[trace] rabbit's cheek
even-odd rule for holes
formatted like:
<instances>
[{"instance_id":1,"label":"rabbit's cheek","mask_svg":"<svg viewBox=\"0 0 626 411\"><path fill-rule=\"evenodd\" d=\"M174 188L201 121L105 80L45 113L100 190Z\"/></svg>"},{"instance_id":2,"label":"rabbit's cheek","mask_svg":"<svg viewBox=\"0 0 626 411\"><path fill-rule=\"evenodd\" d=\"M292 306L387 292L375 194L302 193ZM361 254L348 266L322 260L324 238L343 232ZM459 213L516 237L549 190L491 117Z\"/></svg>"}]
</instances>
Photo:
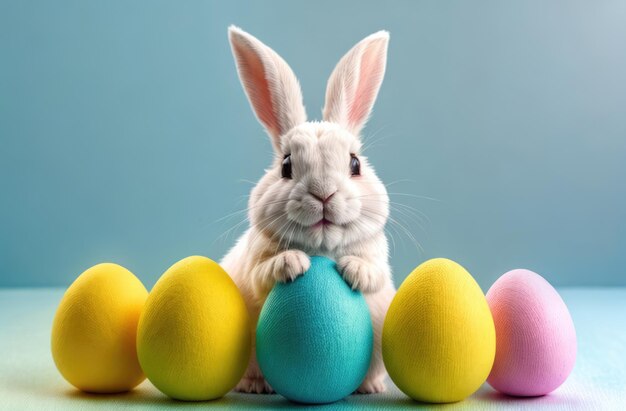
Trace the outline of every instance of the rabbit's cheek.
<instances>
[{"instance_id":1,"label":"rabbit's cheek","mask_svg":"<svg viewBox=\"0 0 626 411\"><path fill-rule=\"evenodd\" d=\"M331 220L340 225L345 225L350 223L354 221L359 218L361 209L359 200L348 200L344 197L342 198L338 198L337 201L332 204L333 207L329 216Z\"/></svg>"},{"instance_id":2,"label":"rabbit's cheek","mask_svg":"<svg viewBox=\"0 0 626 411\"><path fill-rule=\"evenodd\" d=\"M301 225L306 226L311 226L319 221L319 216L311 213L310 211L303 208L300 208L289 214L289 219L295 221Z\"/></svg>"},{"instance_id":3,"label":"rabbit's cheek","mask_svg":"<svg viewBox=\"0 0 626 411\"><path fill-rule=\"evenodd\" d=\"M346 201L338 195L333 197L333 199L326 204L324 208L324 216L329 220L337 224L345 224L346 205Z\"/></svg>"},{"instance_id":4,"label":"rabbit's cheek","mask_svg":"<svg viewBox=\"0 0 626 411\"><path fill-rule=\"evenodd\" d=\"M325 204L323 208L324 216L331 220L331 221L335 221L336 218L340 218L342 213L342 209L345 207L345 203L341 199L337 199L333 198L333 199Z\"/></svg>"},{"instance_id":5,"label":"rabbit's cheek","mask_svg":"<svg viewBox=\"0 0 626 411\"><path fill-rule=\"evenodd\" d=\"M318 202L307 199L303 199L299 201L290 201L287 205L286 209L288 218L304 226L309 226L318 222L323 216L322 205Z\"/></svg>"},{"instance_id":6,"label":"rabbit's cheek","mask_svg":"<svg viewBox=\"0 0 626 411\"><path fill-rule=\"evenodd\" d=\"M312 216L316 218L315 222L316 222L323 217L324 207L320 202L314 199L310 198L306 198L302 200L303 208L308 213Z\"/></svg>"}]
</instances>

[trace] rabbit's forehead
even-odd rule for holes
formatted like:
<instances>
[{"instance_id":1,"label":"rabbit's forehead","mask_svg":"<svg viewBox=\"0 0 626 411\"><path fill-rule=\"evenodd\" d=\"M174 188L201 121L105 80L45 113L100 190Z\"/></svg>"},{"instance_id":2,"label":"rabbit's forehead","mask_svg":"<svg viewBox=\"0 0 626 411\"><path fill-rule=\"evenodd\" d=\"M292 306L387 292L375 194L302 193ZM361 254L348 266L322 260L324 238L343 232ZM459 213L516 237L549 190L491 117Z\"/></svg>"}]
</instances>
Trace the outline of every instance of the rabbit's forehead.
<instances>
[{"instance_id":1,"label":"rabbit's forehead","mask_svg":"<svg viewBox=\"0 0 626 411\"><path fill-rule=\"evenodd\" d=\"M283 139L283 150L287 153L300 153L304 154L314 152L343 152L358 153L360 149L360 142L356 137L344 129L331 123L307 123L303 125L295 128Z\"/></svg>"}]
</instances>

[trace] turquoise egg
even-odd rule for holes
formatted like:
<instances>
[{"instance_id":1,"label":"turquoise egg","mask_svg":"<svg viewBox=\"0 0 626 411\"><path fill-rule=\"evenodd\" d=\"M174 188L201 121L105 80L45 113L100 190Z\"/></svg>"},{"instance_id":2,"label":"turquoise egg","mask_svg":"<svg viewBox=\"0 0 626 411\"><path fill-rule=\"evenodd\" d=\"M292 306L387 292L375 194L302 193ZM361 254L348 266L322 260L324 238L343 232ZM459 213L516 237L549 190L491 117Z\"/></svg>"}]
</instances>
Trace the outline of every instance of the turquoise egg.
<instances>
[{"instance_id":1,"label":"turquoise egg","mask_svg":"<svg viewBox=\"0 0 626 411\"><path fill-rule=\"evenodd\" d=\"M276 392L293 401L303 403L329 403L342 399L356 390L363 380L369 367L373 346L373 332L369 309L362 294L352 290L342 278L334 262L326 257L312 257L310 269L293 282L276 284L270 293L261 311L256 332L256 350L258 363L266 379Z\"/></svg>"}]
</instances>

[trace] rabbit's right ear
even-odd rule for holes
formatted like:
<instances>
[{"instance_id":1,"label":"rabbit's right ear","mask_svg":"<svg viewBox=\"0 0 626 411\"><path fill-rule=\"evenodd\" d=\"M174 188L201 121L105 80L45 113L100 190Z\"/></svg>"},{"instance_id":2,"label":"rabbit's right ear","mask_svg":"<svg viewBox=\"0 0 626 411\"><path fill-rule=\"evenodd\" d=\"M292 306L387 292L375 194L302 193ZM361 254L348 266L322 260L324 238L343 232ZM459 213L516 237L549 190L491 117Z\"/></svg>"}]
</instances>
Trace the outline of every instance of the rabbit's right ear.
<instances>
[{"instance_id":1,"label":"rabbit's right ear","mask_svg":"<svg viewBox=\"0 0 626 411\"><path fill-rule=\"evenodd\" d=\"M237 27L229 26L229 37L239 76L254 112L271 137L275 149L280 152L280 137L294 127L306 122L306 115L300 86L293 72L286 62L275 52L256 38Z\"/></svg>"}]
</instances>

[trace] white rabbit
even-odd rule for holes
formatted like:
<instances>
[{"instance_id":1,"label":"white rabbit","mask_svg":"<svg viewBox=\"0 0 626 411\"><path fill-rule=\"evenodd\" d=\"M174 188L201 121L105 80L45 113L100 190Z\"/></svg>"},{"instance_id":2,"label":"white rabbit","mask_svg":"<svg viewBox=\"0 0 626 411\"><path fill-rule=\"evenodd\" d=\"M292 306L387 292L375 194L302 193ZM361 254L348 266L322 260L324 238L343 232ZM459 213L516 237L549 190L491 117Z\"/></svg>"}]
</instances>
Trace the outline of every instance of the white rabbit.
<instances>
[{"instance_id":1,"label":"white rabbit","mask_svg":"<svg viewBox=\"0 0 626 411\"><path fill-rule=\"evenodd\" d=\"M269 291L276 282L291 281L309 268L311 255L324 255L336 261L345 280L353 288L363 292L369 307L375 332L375 344L370 369L358 393L384 392L386 374L381 354L381 336L384 317L395 292L388 260L388 245L384 230L389 213L389 199L385 188L361 152L360 131L367 121L384 76L389 36L384 30L371 35L354 46L340 61L329 79L322 122L308 122L298 81L289 66L277 53L254 37L238 28L230 26L229 36L239 75L252 107L271 138L275 154L272 165L251 192L248 215L250 227L220 263L241 289L251 316L254 336L260 310ZM235 390L244 392L268 393L273 391L257 366L254 343L249 368Z\"/></svg>"}]
</instances>

